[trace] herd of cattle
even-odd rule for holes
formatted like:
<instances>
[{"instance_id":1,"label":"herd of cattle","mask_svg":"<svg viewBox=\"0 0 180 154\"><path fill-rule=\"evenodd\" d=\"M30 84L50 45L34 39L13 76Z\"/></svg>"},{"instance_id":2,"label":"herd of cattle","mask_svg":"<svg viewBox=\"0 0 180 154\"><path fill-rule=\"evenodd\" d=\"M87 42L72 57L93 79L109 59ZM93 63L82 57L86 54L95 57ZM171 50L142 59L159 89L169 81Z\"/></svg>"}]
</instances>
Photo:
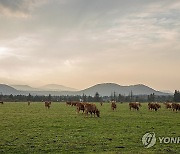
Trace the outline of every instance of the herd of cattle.
<instances>
[{"instance_id":1,"label":"herd of cattle","mask_svg":"<svg viewBox=\"0 0 180 154\"><path fill-rule=\"evenodd\" d=\"M70 101L72 102L66 102L66 105L73 106L75 106L78 114L81 110L86 115L90 114L92 117L92 114L97 115L95 116L100 117L100 111L97 107L96 104L92 103L78 102ZM166 109L172 109L172 111L180 111L180 104L178 103L162 103L164 104ZM156 111L160 109L161 107L161 105L159 103L155 102L150 102L152 103L148 103L148 109L152 111ZM132 110L137 110L137 111L142 107L141 103L137 102L130 102L129 105L129 109ZM111 107L111 108L113 111L116 110L117 106L117 103L113 101L111 103L110 101ZM46 101L44 102L45 108L49 109L51 105L51 101ZM28 107L31 103L30 100L29 102L28 100ZM104 105L103 104L103 102L100 102L100 106ZM0 104L4 104L4 102L2 101L0 101Z\"/></svg>"},{"instance_id":2,"label":"herd of cattle","mask_svg":"<svg viewBox=\"0 0 180 154\"><path fill-rule=\"evenodd\" d=\"M96 114L98 118L99 116L100 118L100 112L97 108L95 104L90 103L78 102L66 102L66 105L73 106L75 106L77 110L77 114L78 113L81 111L87 115L88 115L89 112L92 116L93 112L95 117ZM172 109L174 111L179 111L180 109L180 104L178 103L164 103L165 107L165 108L170 109ZM148 109L152 111L156 111L161 108L161 105L159 103L155 102L150 102L152 103L148 103ZM129 108L130 110L134 109L132 110L136 110L138 111L140 107L142 107L141 103L137 102L133 102L129 103ZM114 102L110 102L111 104L111 108L113 111L116 110L117 106L117 103L113 101ZM101 101L100 103L101 107L103 104Z\"/></svg>"},{"instance_id":3,"label":"herd of cattle","mask_svg":"<svg viewBox=\"0 0 180 154\"><path fill-rule=\"evenodd\" d=\"M100 117L100 112L95 104L91 103L77 102L66 102L66 105L72 106L76 106L77 110L77 114L78 113L81 111L87 115L88 115L89 112L91 115L91 117L93 113L95 117L95 115L98 117Z\"/></svg>"}]
</instances>

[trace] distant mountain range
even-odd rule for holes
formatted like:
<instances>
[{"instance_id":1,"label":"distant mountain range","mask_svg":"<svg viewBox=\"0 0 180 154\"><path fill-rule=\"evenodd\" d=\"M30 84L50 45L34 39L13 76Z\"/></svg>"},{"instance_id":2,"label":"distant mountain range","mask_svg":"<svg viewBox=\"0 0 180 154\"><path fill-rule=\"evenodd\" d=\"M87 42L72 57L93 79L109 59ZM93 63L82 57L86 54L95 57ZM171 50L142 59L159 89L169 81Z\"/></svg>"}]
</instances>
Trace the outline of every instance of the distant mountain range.
<instances>
[{"instance_id":1,"label":"distant mountain range","mask_svg":"<svg viewBox=\"0 0 180 154\"><path fill-rule=\"evenodd\" d=\"M34 88L28 85L9 85L12 87L18 90L23 91L77 91L77 89L72 88L61 85L53 84L47 84L49 85L45 85L37 88Z\"/></svg>"},{"instance_id":2,"label":"distant mountain range","mask_svg":"<svg viewBox=\"0 0 180 154\"><path fill-rule=\"evenodd\" d=\"M40 89L31 87L32 86L26 85L9 85L12 87L17 90L22 91L40 91Z\"/></svg>"},{"instance_id":3,"label":"distant mountain range","mask_svg":"<svg viewBox=\"0 0 180 154\"><path fill-rule=\"evenodd\" d=\"M14 88L4 84L0 84L0 94L6 95L10 95L11 94L16 95L20 93L17 89Z\"/></svg>"},{"instance_id":4,"label":"distant mountain range","mask_svg":"<svg viewBox=\"0 0 180 154\"><path fill-rule=\"evenodd\" d=\"M51 84L47 84L49 85L46 85L38 88L45 91L77 91L77 89L72 88L61 85Z\"/></svg>"},{"instance_id":5,"label":"distant mountain range","mask_svg":"<svg viewBox=\"0 0 180 154\"><path fill-rule=\"evenodd\" d=\"M161 90L161 92L168 93L175 93L169 90Z\"/></svg>"},{"instance_id":6,"label":"distant mountain range","mask_svg":"<svg viewBox=\"0 0 180 154\"><path fill-rule=\"evenodd\" d=\"M84 94L91 95L93 96L95 93L96 92L97 92L101 95L104 96L108 96L114 93L115 92L117 94L125 95L126 96L130 94L132 90L133 95L148 95L154 93L156 95L169 95L169 93L165 93L163 92L157 91L149 87L142 84L126 86L122 86L114 83L104 83L102 84L98 84L96 85L81 91L80 92L81 96L84 92Z\"/></svg>"},{"instance_id":7,"label":"distant mountain range","mask_svg":"<svg viewBox=\"0 0 180 154\"><path fill-rule=\"evenodd\" d=\"M97 91L101 96L109 96L115 92L117 95L119 94L127 96L128 95L132 92L134 96L135 95L149 95L153 93L156 95L172 95L172 93L167 93L158 91L151 88L147 86L142 84L126 86L122 86L114 83L101 83L103 84L98 84L83 90L79 90L79 91L73 88L66 87L61 85L51 84L43 86L38 88L34 88L27 85L13 85L9 86L4 84L0 84L0 93L4 94L5 95L11 95L9 94L18 95L16 94L28 95L29 93L32 95L50 95L48 94L55 95L82 95L84 94L90 96L88 95L94 96Z\"/></svg>"}]
</instances>

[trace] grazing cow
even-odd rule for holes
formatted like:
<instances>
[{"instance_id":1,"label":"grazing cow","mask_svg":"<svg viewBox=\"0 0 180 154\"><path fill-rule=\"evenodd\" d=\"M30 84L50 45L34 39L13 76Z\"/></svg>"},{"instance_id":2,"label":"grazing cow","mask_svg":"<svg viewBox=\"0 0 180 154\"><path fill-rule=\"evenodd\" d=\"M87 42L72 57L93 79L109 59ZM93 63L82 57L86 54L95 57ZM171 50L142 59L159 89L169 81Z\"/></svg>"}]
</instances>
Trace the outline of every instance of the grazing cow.
<instances>
[{"instance_id":1,"label":"grazing cow","mask_svg":"<svg viewBox=\"0 0 180 154\"><path fill-rule=\"evenodd\" d=\"M78 102L80 103L76 103L77 111L77 113L79 113L81 109L83 112L83 114L85 109L84 106L85 103Z\"/></svg>"},{"instance_id":2,"label":"grazing cow","mask_svg":"<svg viewBox=\"0 0 180 154\"><path fill-rule=\"evenodd\" d=\"M96 113L97 117L100 117L100 112L97 108L95 104L92 104L93 108L92 113L94 113L94 117Z\"/></svg>"},{"instance_id":3,"label":"grazing cow","mask_svg":"<svg viewBox=\"0 0 180 154\"><path fill-rule=\"evenodd\" d=\"M166 108L167 109L171 109L172 107L172 103L164 103L164 104Z\"/></svg>"},{"instance_id":4,"label":"grazing cow","mask_svg":"<svg viewBox=\"0 0 180 154\"><path fill-rule=\"evenodd\" d=\"M180 109L180 104L176 103L172 103L172 110L175 111L179 111Z\"/></svg>"},{"instance_id":5,"label":"grazing cow","mask_svg":"<svg viewBox=\"0 0 180 154\"><path fill-rule=\"evenodd\" d=\"M131 107L132 108L138 111L140 106L141 106L141 104L137 102L132 102L130 103L129 104L129 108L131 111Z\"/></svg>"},{"instance_id":6,"label":"grazing cow","mask_svg":"<svg viewBox=\"0 0 180 154\"><path fill-rule=\"evenodd\" d=\"M157 111L160 107L161 109L161 105L157 103L148 103L148 106L149 110L152 110Z\"/></svg>"},{"instance_id":7,"label":"grazing cow","mask_svg":"<svg viewBox=\"0 0 180 154\"><path fill-rule=\"evenodd\" d=\"M4 104L4 102L2 101L0 101L0 104Z\"/></svg>"},{"instance_id":8,"label":"grazing cow","mask_svg":"<svg viewBox=\"0 0 180 154\"><path fill-rule=\"evenodd\" d=\"M155 103L155 107L156 105L157 109L160 109L161 107L161 105L157 103Z\"/></svg>"},{"instance_id":9,"label":"grazing cow","mask_svg":"<svg viewBox=\"0 0 180 154\"><path fill-rule=\"evenodd\" d=\"M94 114L94 116L97 115L95 116L100 117L100 112L97 108L95 104L93 104L85 103L84 106L86 115L88 115L88 113L90 113L92 117L92 114Z\"/></svg>"},{"instance_id":10,"label":"grazing cow","mask_svg":"<svg viewBox=\"0 0 180 154\"><path fill-rule=\"evenodd\" d=\"M149 110L153 110L157 111L157 106L156 108L155 103L151 102L152 103L148 103L148 108Z\"/></svg>"},{"instance_id":11,"label":"grazing cow","mask_svg":"<svg viewBox=\"0 0 180 154\"><path fill-rule=\"evenodd\" d=\"M100 102L101 107L103 104L103 102Z\"/></svg>"},{"instance_id":12,"label":"grazing cow","mask_svg":"<svg viewBox=\"0 0 180 154\"><path fill-rule=\"evenodd\" d=\"M79 102L71 102L71 106L77 106L75 105Z\"/></svg>"},{"instance_id":13,"label":"grazing cow","mask_svg":"<svg viewBox=\"0 0 180 154\"><path fill-rule=\"evenodd\" d=\"M45 107L49 109L51 104L51 102L45 101Z\"/></svg>"},{"instance_id":14,"label":"grazing cow","mask_svg":"<svg viewBox=\"0 0 180 154\"><path fill-rule=\"evenodd\" d=\"M114 102L112 102L111 105L112 110L114 111L117 107L116 103Z\"/></svg>"},{"instance_id":15,"label":"grazing cow","mask_svg":"<svg viewBox=\"0 0 180 154\"><path fill-rule=\"evenodd\" d=\"M71 102L66 102L66 105L71 105Z\"/></svg>"},{"instance_id":16,"label":"grazing cow","mask_svg":"<svg viewBox=\"0 0 180 154\"><path fill-rule=\"evenodd\" d=\"M30 100L29 102L28 100L28 107L31 103Z\"/></svg>"}]
</instances>

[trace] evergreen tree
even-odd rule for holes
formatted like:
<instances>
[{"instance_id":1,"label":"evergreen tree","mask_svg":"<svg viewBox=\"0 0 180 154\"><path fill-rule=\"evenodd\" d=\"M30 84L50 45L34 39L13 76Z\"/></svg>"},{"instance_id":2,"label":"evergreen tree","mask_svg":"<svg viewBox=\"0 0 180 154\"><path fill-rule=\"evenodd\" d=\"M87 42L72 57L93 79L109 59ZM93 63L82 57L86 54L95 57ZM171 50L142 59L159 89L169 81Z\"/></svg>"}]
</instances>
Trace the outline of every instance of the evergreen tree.
<instances>
[{"instance_id":1,"label":"evergreen tree","mask_svg":"<svg viewBox=\"0 0 180 154\"><path fill-rule=\"evenodd\" d=\"M48 101L52 101L52 97L51 94L49 94L48 99Z\"/></svg>"},{"instance_id":2,"label":"evergreen tree","mask_svg":"<svg viewBox=\"0 0 180 154\"><path fill-rule=\"evenodd\" d=\"M133 93L131 89L130 96L130 100L132 103L133 99Z\"/></svg>"},{"instance_id":3,"label":"evergreen tree","mask_svg":"<svg viewBox=\"0 0 180 154\"><path fill-rule=\"evenodd\" d=\"M174 102L180 102L180 92L177 90L175 90L174 95L174 100L173 98Z\"/></svg>"},{"instance_id":4,"label":"evergreen tree","mask_svg":"<svg viewBox=\"0 0 180 154\"><path fill-rule=\"evenodd\" d=\"M100 102L100 97L98 92L96 92L94 98L95 103L96 102Z\"/></svg>"},{"instance_id":5,"label":"evergreen tree","mask_svg":"<svg viewBox=\"0 0 180 154\"><path fill-rule=\"evenodd\" d=\"M14 96L12 94L10 95L9 96L10 101L13 101L14 100Z\"/></svg>"},{"instance_id":6,"label":"evergreen tree","mask_svg":"<svg viewBox=\"0 0 180 154\"><path fill-rule=\"evenodd\" d=\"M0 96L0 101L2 101L3 96L1 91Z\"/></svg>"},{"instance_id":7,"label":"evergreen tree","mask_svg":"<svg viewBox=\"0 0 180 154\"><path fill-rule=\"evenodd\" d=\"M124 95L123 97L120 93L118 96L118 102L123 102L124 100Z\"/></svg>"},{"instance_id":8,"label":"evergreen tree","mask_svg":"<svg viewBox=\"0 0 180 154\"><path fill-rule=\"evenodd\" d=\"M154 102L155 100L155 94L153 93L149 95L148 96L148 102Z\"/></svg>"},{"instance_id":9,"label":"evergreen tree","mask_svg":"<svg viewBox=\"0 0 180 154\"><path fill-rule=\"evenodd\" d=\"M87 97L83 92L83 94L82 98L83 102L87 102Z\"/></svg>"},{"instance_id":10,"label":"evergreen tree","mask_svg":"<svg viewBox=\"0 0 180 154\"><path fill-rule=\"evenodd\" d=\"M27 97L27 101L32 101L32 97L33 98L29 92L29 95Z\"/></svg>"},{"instance_id":11,"label":"evergreen tree","mask_svg":"<svg viewBox=\"0 0 180 154\"><path fill-rule=\"evenodd\" d=\"M114 90L114 93L113 100L116 101L116 92Z\"/></svg>"}]
</instances>

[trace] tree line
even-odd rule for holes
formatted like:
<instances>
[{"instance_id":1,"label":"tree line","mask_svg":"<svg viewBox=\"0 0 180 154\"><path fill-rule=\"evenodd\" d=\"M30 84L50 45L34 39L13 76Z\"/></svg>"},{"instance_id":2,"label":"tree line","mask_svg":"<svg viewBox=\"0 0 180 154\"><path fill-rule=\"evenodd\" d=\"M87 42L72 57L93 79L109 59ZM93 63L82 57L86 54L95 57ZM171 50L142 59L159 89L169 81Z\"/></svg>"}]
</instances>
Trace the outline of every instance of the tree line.
<instances>
[{"instance_id":1,"label":"tree line","mask_svg":"<svg viewBox=\"0 0 180 154\"><path fill-rule=\"evenodd\" d=\"M47 96L40 96L36 95L34 96L30 94L26 96L27 95L6 95L0 94L0 99L1 101L14 102L24 102L29 101L36 102L47 101L60 102L73 101L92 102L105 102L109 101L124 102L155 102L153 101L162 102L172 102L172 101L176 102L180 102L180 92L176 90L175 91L174 95L164 96L157 96L153 93L149 95L133 95L133 94L132 90L128 96L127 96L119 94L113 93L109 96L100 96L100 95L97 91L94 96L88 96L84 94L82 95L77 95L71 96L67 95L57 96L51 96L51 94L50 94Z\"/></svg>"}]
</instances>

